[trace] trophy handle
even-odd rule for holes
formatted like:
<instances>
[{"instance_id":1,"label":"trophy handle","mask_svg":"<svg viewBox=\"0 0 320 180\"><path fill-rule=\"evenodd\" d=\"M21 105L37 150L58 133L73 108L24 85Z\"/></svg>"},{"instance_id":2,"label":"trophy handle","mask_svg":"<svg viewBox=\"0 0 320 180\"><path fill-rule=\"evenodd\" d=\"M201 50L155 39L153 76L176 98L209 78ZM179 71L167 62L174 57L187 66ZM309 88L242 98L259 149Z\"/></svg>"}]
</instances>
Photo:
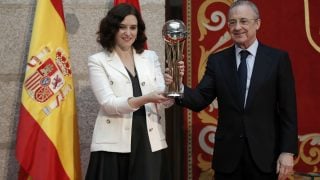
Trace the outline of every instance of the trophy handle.
<instances>
[{"instance_id":1,"label":"trophy handle","mask_svg":"<svg viewBox=\"0 0 320 180\"><path fill-rule=\"evenodd\" d=\"M181 92L180 91L180 76L178 66L178 62L182 60L183 60L183 53L184 45L184 41L179 42L179 41L176 43L166 43L165 45L166 63L166 67L168 70L169 75L173 78L173 82L169 85L166 86L166 90L165 92L166 96L171 97L181 97L183 93Z\"/></svg>"}]
</instances>

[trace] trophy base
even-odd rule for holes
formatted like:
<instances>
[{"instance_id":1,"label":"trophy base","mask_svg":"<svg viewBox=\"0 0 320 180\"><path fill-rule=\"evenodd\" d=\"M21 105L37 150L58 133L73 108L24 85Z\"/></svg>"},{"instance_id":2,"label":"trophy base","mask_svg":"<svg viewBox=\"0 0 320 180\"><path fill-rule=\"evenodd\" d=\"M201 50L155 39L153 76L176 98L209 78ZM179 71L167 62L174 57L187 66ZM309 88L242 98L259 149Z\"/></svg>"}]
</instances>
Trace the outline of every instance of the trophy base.
<instances>
[{"instance_id":1,"label":"trophy base","mask_svg":"<svg viewBox=\"0 0 320 180\"><path fill-rule=\"evenodd\" d=\"M164 94L168 97L174 97L172 98L179 97L183 97L183 93L173 92L168 92Z\"/></svg>"}]
</instances>

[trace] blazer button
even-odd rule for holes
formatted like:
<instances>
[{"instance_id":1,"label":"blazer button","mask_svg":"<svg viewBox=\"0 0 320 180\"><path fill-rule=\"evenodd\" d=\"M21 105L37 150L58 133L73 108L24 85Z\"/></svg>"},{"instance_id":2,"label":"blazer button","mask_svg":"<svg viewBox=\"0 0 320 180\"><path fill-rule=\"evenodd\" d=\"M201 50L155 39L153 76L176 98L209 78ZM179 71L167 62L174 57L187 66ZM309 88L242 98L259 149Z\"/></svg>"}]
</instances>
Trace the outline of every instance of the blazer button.
<instances>
[{"instance_id":1,"label":"blazer button","mask_svg":"<svg viewBox=\"0 0 320 180\"><path fill-rule=\"evenodd\" d=\"M242 135L241 133L239 136L240 139L243 139L244 137L243 133Z\"/></svg>"},{"instance_id":2,"label":"blazer button","mask_svg":"<svg viewBox=\"0 0 320 180\"><path fill-rule=\"evenodd\" d=\"M108 118L106 121L107 124L110 124L111 122Z\"/></svg>"},{"instance_id":3,"label":"blazer button","mask_svg":"<svg viewBox=\"0 0 320 180\"><path fill-rule=\"evenodd\" d=\"M150 128L149 131L150 132L154 129L152 128Z\"/></svg>"},{"instance_id":4,"label":"blazer button","mask_svg":"<svg viewBox=\"0 0 320 180\"><path fill-rule=\"evenodd\" d=\"M110 85L113 85L113 81L110 81Z\"/></svg>"},{"instance_id":5,"label":"blazer button","mask_svg":"<svg viewBox=\"0 0 320 180\"><path fill-rule=\"evenodd\" d=\"M144 86L145 84L145 82L142 82L141 85Z\"/></svg>"}]
</instances>

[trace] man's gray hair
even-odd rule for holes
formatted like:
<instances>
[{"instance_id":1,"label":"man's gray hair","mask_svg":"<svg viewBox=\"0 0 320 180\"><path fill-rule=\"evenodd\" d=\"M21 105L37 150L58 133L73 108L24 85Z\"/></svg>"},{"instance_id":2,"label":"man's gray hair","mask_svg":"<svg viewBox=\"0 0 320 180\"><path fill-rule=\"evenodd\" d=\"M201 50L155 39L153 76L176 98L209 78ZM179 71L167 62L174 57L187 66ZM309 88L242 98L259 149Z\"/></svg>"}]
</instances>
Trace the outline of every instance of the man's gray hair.
<instances>
[{"instance_id":1,"label":"man's gray hair","mask_svg":"<svg viewBox=\"0 0 320 180\"><path fill-rule=\"evenodd\" d=\"M259 11L256 5L252 2L248 0L236 0L236 1L232 3L229 9L228 16L229 17L232 10L236 7L244 5L249 6L254 12L256 16L255 18L258 19L260 19Z\"/></svg>"}]
</instances>

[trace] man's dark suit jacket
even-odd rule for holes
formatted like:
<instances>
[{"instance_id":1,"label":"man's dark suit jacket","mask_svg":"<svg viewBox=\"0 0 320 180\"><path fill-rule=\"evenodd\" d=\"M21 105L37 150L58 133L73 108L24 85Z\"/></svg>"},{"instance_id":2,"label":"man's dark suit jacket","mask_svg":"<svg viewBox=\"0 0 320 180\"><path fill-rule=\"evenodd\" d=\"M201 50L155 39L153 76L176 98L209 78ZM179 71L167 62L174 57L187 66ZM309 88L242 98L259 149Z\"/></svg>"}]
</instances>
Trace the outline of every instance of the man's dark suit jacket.
<instances>
[{"instance_id":1,"label":"man's dark suit jacket","mask_svg":"<svg viewBox=\"0 0 320 180\"><path fill-rule=\"evenodd\" d=\"M294 80L289 57L287 53L283 51L268 47L259 43L256 56L245 108L241 105L239 93L235 51L235 47L233 46L215 54L209 56L205 73L201 81L194 90L184 86L184 97L178 100L177 103L194 111L199 111L205 109L216 97L218 101L218 126L215 135L215 141L212 165L215 170L221 172L232 172L238 166L246 137L252 157L259 169L265 172L275 171L277 158L281 152L285 152L297 154L297 119L295 89Z\"/></svg>"}]
</instances>

